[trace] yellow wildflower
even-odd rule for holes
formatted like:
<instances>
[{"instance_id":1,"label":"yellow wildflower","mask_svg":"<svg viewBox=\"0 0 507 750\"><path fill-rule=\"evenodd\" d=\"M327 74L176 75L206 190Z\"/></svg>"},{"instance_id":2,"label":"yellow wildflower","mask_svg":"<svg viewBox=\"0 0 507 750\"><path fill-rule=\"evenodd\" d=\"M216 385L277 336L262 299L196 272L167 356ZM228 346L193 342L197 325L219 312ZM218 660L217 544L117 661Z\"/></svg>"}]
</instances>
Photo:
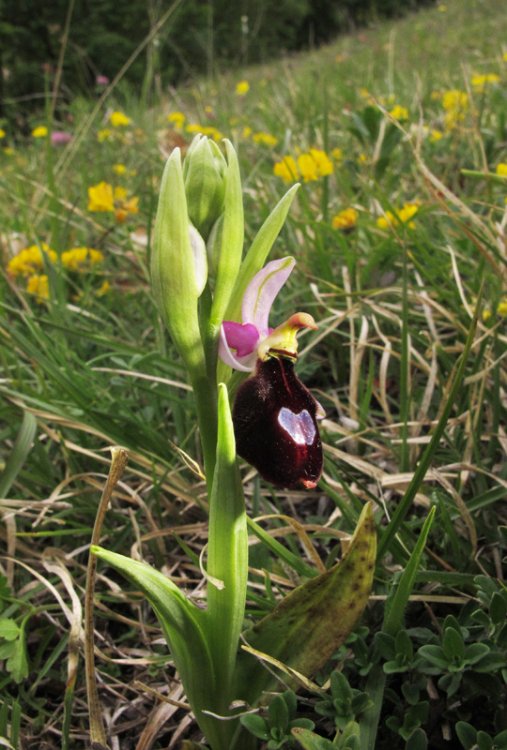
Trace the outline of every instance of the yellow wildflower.
<instances>
[{"instance_id":1,"label":"yellow wildflower","mask_svg":"<svg viewBox=\"0 0 507 750\"><path fill-rule=\"evenodd\" d=\"M432 129L430 134L429 139L431 143L437 142L442 139L443 135L442 131L440 131L436 129Z\"/></svg>"},{"instance_id":2,"label":"yellow wildflower","mask_svg":"<svg viewBox=\"0 0 507 750\"><path fill-rule=\"evenodd\" d=\"M42 275L35 274L29 277L27 284L27 292L35 296L37 301L41 303L45 300L49 299L49 289L48 276L44 274Z\"/></svg>"},{"instance_id":3,"label":"yellow wildflower","mask_svg":"<svg viewBox=\"0 0 507 750\"><path fill-rule=\"evenodd\" d=\"M332 174L334 170L334 166L332 162L329 158L327 154L322 150L311 148L310 151L310 155L312 159L313 159L317 166L317 172L319 177L323 177Z\"/></svg>"},{"instance_id":4,"label":"yellow wildflower","mask_svg":"<svg viewBox=\"0 0 507 750\"><path fill-rule=\"evenodd\" d=\"M352 207L344 209L334 216L332 220L332 228L343 231L350 231L356 226L359 214L357 210Z\"/></svg>"},{"instance_id":5,"label":"yellow wildflower","mask_svg":"<svg viewBox=\"0 0 507 750\"><path fill-rule=\"evenodd\" d=\"M275 163L274 166L273 171L276 176L281 177L284 182L289 183L296 181L299 177L299 171L295 159L291 156L285 156L282 160Z\"/></svg>"},{"instance_id":6,"label":"yellow wildflower","mask_svg":"<svg viewBox=\"0 0 507 750\"><path fill-rule=\"evenodd\" d=\"M131 125L131 119L121 111L115 111L110 114L109 119L110 124L115 128L120 127L125 127Z\"/></svg>"},{"instance_id":7,"label":"yellow wildflower","mask_svg":"<svg viewBox=\"0 0 507 750\"><path fill-rule=\"evenodd\" d=\"M255 143L258 144L264 145L269 147L273 147L277 145L278 139L274 136L266 132L258 132L253 134L252 138Z\"/></svg>"},{"instance_id":8,"label":"yellow wildflower","mask_svg":"<svg viewBox=\"0 0 507 750\"><path fill-rule=\"evenodd\" d=\"M123 223L127 219L129 214L137 214L139 210L138 203L139 203L139 199L136 195L126 200L121 201L117 206L115 213L115 218L119 223Z\"/></svg>"},{"instance_id":9,"label":"yellow wildflower","mask_svg":"<svg viewBox=\"0 0 507 750\"><path fill-rule=\"evenodd\" d=\"M383 216L378 217L376 223L379 228L385 230L402 224L411 229L415 229L415 223L411 220L419 210L419 204L411 202L404 204L401 208L395 211L394 213L388 210Z\"/></svg>"},{"instance_id":10,"label":"yellow wildflower","mask_svg":"<svg viewBox=\"0 0 507 750\"><path fill-rule=\"evenodd\" d=\"M101 182L88 188L88 210L94 212L110 212L114 211L114 196L112 186L104 181Z\"/></svg>"},{"instance_id":11,"label":"yellow wildflower","mask_svg":"<svg viewBox=\"0 0 507 750\"><path fill-rule=\"evenodd\" d=\"M389 113L391 116L393 118L400 121L406 120L409 118L409 114L408 109L398 104L396 104L390 111Z\"/></svg>"},{"instance_id":12,"label":"yellow wildflower","mask_svg":"<svg viewBox=\"0 0 507 750\"><path fill-rule=\"evenodd\" d=\"M61 254L61 261L63 266L70 271L86 271L92 266L97 264L103 262L104 258L103 253L98 250L86 247L77 247L66 251Z\"/></svg>"},{"instance_id":13,"label":"yellow wildflower","mask_svg":"<svg viewBox=\"0 0 507 750\"><path fill-rule=\"evenodd\" d=\"M120 163L115 163L117 164L113 164L112 169L114 173L120 176L125 174L127 170L126 166L124 164Z\"/></svg>"},{"instance_id":14,"label":"yellow wildflower","mask_svg":"<svg viewBox=\"0 0 507 750\"><path fill-rule=\"evenodd\" d=\"M360 164L367 164L369 160L368 159L368 155L363 152L362 152L358 155L358 159L357 159Z\"/></svg>"},{"instance_id":15,"label":"yellow wildflower","mask_svg":"<svg viewBox=\"0 0 507 750\"><path fill-rule=\"evenodd\" d=\"M484 74L474 74L471 78L471 84L477 93L483 92L486 87L491 84L498 84L500 81L500 76L495 73L488 73Z\"/></svg>"},{"instance_id":16,"label":"yellow wildflower","mask_svg":"<svg viewBox=\"0 0 507 750\"><path fill-rule=\"evenodd\" d=\"M504 62L507 62L507 52L504 52L502 58Z\"/></svg>"},{"instance_id":17,"label":"yellow wildflower","mask_svg":"<svg viewBox=\"0 0 507 750\"><path fill-rule=\"evenodd\" d=\"M491 318L492 314L491 310L487 309L484 309L482 312L482 318L483 322L486 322Z\"/></svg>"},{"instance_id":18,"label":"yellow wildflower","mask_svg":"<svg viewBox=\"0 0 507 750\"><path fill-rule=\"evenodd\" d=\"M112 131L108 128L103 128L105 129L100 129L97 133L97 139L99 143L103 143L103 142L111 139L113 135Z\"/></svg>"},{"instance_id":19,"label":"yellow wildflower","mask_svg":"<svg viewBox=\"0 0 507 750\"><path fill-rule=\"evenodd\" d=\"M101 297L108 293L109 292L111 288L111 284L108 280L104 280L99 288L95 291L96 296Z\"/></svg>"},{"instance_id":20,"label":"yellow wildflower","mask_svg":"<svg viewBox=\"0 0 507 750\"><path fill-rule=\"evenodd\" d=\"M223 135L218 129L213 126L206 126L199 124L191 123L186 126L186 131L191 134L200 133L211 138L216 141L222 141Z\"/></svg>"},{"instance_id":21,"label":"yellow wildflower","mask_svg":"<svg viewBox=\"0 0 507 750\"><path fill-rule=\"evenodd\" d=\"M507 317L507 297L504 297L499 303L496 310L497 314L503 317Z\"/></svg>"},{"instance_id":22,"label":"yellow wildflower","mask_svg":"<svg viewBox=\"0 0 507 750\"><path fill-rule=\"evenodd\" d=\"M468 96L466 92L454 89L443 92L442 97L442 106L446 111L457 110L465 111L468 106Z\"/></svg>"},{"instance_id":23,"label":"yellow wildflower","mask_svg":"<svg viewBox=\"0 0 507 750\"><path fill-rule=\"evenodd\" d=\"M0 128L0 139L4 139L6 136L6 131L4 129Z\"/></svg>"},{"instance_id":24,"label":"yellow wildflower","mask_svg":"<svg viewBox=\"0 0 507 750\"><path fill-rule=\"evenodd\" d=\"M249 139L252 134L252 128L249 126L245 126L243 129L242 133L242 137L245 139Z\"/></svg>"},{"instance_id":25,"label":"yellow wildflower","mask_svg":"<svg viewBox=\"0 0 507 750\"><path fill-rule=\"evenodd\" d=\"M41 246L36 245L32 245L19 251L9 262L7 266L8 273L14 277L19 276L27 277L44 268L45 261L56 262L57 258L56 252L49 247L46 243L42 243Z\"/></svg>"},{"instance_id":26,"label":"yellow wildflower","mask_svg":"<svg viewBox=\"0 0 507 750\"><path fill-rule=\"evenodd\" d=\"M301 153L297 159L297 166L300 174L305 182L315 181L319 178L318 167L316 162L309 153Z\"/></svg>"},{"instance_id":27,"label":"yellow wildflower","mask_svg":"<svg viewBox=\"0 0 507 750\"><path fill-rule=\"evenodd\" d=\"M240 96L245 96L248 92L250 88L250 84L245 80L241 80L236 84L236 88L235 90L237 95Z\"/></svg>"},{"instance_id":28,"label":"yellow wildflower","mask_svg":"<svg viewBox=\"0 0 507 750\"><path fill-rule=\"evenodd\" d=\"M179 111L170 113L167 117L167 121L172 124L173 124L176 129L182 129L186 118L185 114Z\"/></svg>"},{"instance_id":29,"label":"yellow wildflower","mask_svg":"<svg viewBox=\"0 0 507 750\"><path fill-rule=\"evenodd\" d=\"M33 129L31 134L35 138L44 138L48 136L48 129L47 127L43 125L39 125Z\"/></svg>"},{"instance_id":30,"label":"yellow wildflower","mask_svg":"<svg viewBox=\"0 0 507 750\"><path fill-rule=\"evenodd\" d=\"M499 163L496 167L496 173L498 176L507 177L507 163Z\"/></svg>"},{"instance_id":31,"label":"yellow wildflower","mask_svg":"<svg viewBox=\"0 0 507 750\"><path fill-rule=\"evenodd\" d=\"M331 154L332 158L337 162L341 162L343 158L343 152L341 148L337 147L336 147L332 149Z\"/></svg>"}]
</instances>

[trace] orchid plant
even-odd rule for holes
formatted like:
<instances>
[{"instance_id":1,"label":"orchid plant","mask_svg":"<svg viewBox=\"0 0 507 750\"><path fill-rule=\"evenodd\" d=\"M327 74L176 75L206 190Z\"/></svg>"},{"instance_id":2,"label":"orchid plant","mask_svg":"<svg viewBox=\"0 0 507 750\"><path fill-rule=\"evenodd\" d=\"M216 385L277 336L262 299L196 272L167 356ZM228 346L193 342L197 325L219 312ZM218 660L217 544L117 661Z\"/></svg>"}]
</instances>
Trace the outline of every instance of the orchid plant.
<instances>
[{"instance_id":1,"label":"orchid plant","mask_svg":"<svg viewBox=\"0 0 507 750\"><path fill-rule=\"evenodd\" d=\"M304 566L308 579L282 600L268 616L244 630L248 577L248 525L264 539L270 539L247 514L237 454L253 465L264 479L281 488L314 488L322 475L322 448L317 419L324 415L321 407L295 373L298 331L317 328L312 316L300 311L273 329L269 325L270 308L296 264L291 256L265 263L286 218L298 187L294 185L273 209L243 258L244 231L241 182L236 152L229 141L225 141L225 156L215 143L198 135L188 150L183 166L178 148L169 156L162 179L151 265L153 293L165 325L185 365L195 397L209 504L209 531L206 568L207 608L198 607L174 582L147 564L95 546L91 552L119 571L144 592L159 621L198 724L212 750L246 750L255 746L253 736L245 735L239 720L241 707L254 708L277 682L272 668L266 669L265 663L275 664L294 685L319 670L351 631L366 604L372 580L375 555L375 533L370 506L365 507L344 559L320 575ZM233 369L243 375L231 411L227 386Z\"/></svg>"}]
</instances>

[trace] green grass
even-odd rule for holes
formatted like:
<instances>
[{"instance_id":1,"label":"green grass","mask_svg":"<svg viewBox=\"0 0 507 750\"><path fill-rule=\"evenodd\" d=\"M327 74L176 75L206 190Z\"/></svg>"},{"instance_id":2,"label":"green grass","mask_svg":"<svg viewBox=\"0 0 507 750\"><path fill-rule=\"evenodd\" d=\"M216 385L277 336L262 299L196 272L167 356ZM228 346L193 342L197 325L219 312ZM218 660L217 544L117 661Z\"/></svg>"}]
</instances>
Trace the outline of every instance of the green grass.
<instances>
[{"instance_id":1,"label":"green grass","mask_svg":"<svg viewBox=\"0 0 507 750\"><path fill-rule=\"evenodd\" d=\"M88 718L79 626L85 585L87 551L113 444L128 448L129 465L105 518L101 543L113 551L144 558L199 598L203 579L198 560L207 537L206 497L193 399L182 366L163 331L149 288L149 249L162 165L172 146L190 143L191 133L171 126L166 115L181 110L189 123L215 127L237 147L242 167L247 243L287 187L273 172L274 162L318 147L333 157L333 174L303 183L274 253L295 255L298 264L272 315L278 322L298 308L313 313L320 329L302 339L298 374L324 405L325 474L316 492L276 492L242 467L252 517L279 513L251 529L249 612L263 613L313 567L298 536L281 516L290 514L306 527L326 567L340 555L340 537L351 533L365 501L374 501L381 548L371 602L356 633L314 680L325 691L300 693L298 715L312 718L317 733L331 740L352 720L366 727L360 748L470 748L506 730L507 594L501 575L507 538L505 414L507 315L505 200L507 179L491 179L498 164L507 162L507 8L497 0L451 0L444 6L362 30L318 51L187 85L148 111L120 83L98 107L81 98L65 105L52 129L73 132L74 140L63 148L10 131L0 143L1 290L0 327L0 489L0 541L0 733L17 749L87 747ZM114 573L100 565L96 585L96 663L107 731L123 748L168 747L184 739L200 740L154 620L136 592L123 592ZM26 291L27 279L7 272L9 260L22 248L45 241L58 254L81 245L101 250L105 260L86 272L71 271L58 261L38 270L48 276L49 299L41 301ZM89 212L87 189L103 180L139 197L139 211L118 224L112 212ZM469 102L447 129L443 94L451 89L466 92ZM410 202L419 206L410 223L378 227L377 218ZM385 630L385 613L402 592L409 598L404 620ZM359 212L356 226L348 234L332 227L333 216L351 205ZM107 123L110 110L123 110L133 122L122 129ZM398 122L383 113L398 105L408 108L408 119ZM474 74L496 74L500 82L473 87ZM254 142L253 133L274 135L275 147ZM160 721L159 738L148 744L149 723ZM244 78L251 86L245 97L235 94L235 84ZM337 682L327 683L332 670L341 670L349 687ZM106 127L113 135L100 143L96 134ZM111 284L107 294L96 294L104 280ZM114 164L125 164L125 174L115 174ZM431 528L425 522L432 507L435 515ZM374 701L365 710L364 691ZM494 747L507 747L501 735Z\"/></svg>"}]
</instances>

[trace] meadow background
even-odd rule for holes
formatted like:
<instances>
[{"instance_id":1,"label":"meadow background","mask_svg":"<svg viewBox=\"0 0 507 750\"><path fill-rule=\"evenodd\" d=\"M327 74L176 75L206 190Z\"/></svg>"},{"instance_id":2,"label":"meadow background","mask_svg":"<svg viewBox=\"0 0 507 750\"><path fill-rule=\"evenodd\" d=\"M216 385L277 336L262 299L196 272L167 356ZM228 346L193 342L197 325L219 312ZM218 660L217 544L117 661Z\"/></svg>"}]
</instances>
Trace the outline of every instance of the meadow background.
<instances>
[{"instance_id":1,"label":"meadow background","mask_svg":"<svg viewBox=\"0 0 507 750\"><path fill-rule=\"evenodd\" d=\"M507 319L507 6L500 0L450 0L393 20L375 19L326 46L250 67L210 65L201 77L176 74L177 86L163 84L158 61L146 53L138 85L128 80L127 56L59 97L67 39L64 21L60 63L45 72L46 89L40 103L5 100L0 123L0 394L0 540L0 745L19 749L88 747L88 716L82 660L82 607L88 544L113 445L125 445L131 457L104 522L102 545L156 565L199 600L203 580L198 558L206 540L206 508L192 395L153 302L148 273L151 236L163 163L175 145L185 149L198 131L219 142L229 137L239 152L243 180L247 244L289 185L301 182L298 196L275 247L275 256L294 255L298 263L272 317L280 322L297 308L312 313L320 328L302 338L298 374L324 406L325 473L315 492L275 492L245 465L242 472L252 518L264 518L265 539L251 538L248 613L262 615L313 568L333 564L367 500L374 501L381 542L372 598L357 630L316 679L317 691L282 692L252 727L262 748L300 747L290 730L295 718L309 717L323 742L307 747L378 748L507 748L507 595L503 575L507 537L506 331ZM96 604L96 665L103 713L113 748L172 748L199 737L155 620L144 601L108 568L100 565ZM415 549L418 553L404 622L387 621L384 612ZM355 722L364 729L361 742L346 734ZM163 31L170 38L171 14Z\"/></svg>"}]
</instances>

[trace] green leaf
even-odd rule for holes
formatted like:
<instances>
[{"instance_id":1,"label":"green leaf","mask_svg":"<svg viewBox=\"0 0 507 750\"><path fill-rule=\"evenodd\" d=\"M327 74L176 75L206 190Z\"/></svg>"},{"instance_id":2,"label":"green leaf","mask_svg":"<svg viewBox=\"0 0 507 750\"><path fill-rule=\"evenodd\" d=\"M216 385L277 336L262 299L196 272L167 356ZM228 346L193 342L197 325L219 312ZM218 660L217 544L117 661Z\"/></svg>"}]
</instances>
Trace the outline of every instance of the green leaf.
<instances>
[{"instance_id":1,"label":"green leaf","mask_svg":"<svg viewBox=\"0 0 507 750\"><path fill-rule=\"evenodd\" d=\"M26 641L24 628L22 628L17 639L9 643L12 647L12 652L6 663L6 668L11 674L16 683L20 683L27 677L29 672L27 655L26 652Z\"/></svg>"},{"instance_id":2,"label":"green leaf","mask_svg":"<svg viewBox=\"0 0 507 750\"><path fill-rule=\"evenodd\" d=\"M19 637L20 629L15 621L7 618L2 618L4 619L0 619L0 637L7 641L12 641Z\"/></svg>"},{"instance_id":3,"label":"green leaf","mask_svg":"<svg viewBox=\"0 0 507 750\"><path fill-rule=\"evenodd\" d=\"M223 219L219 235L220 239L220 246L215 249L218 260L218 264L210 318L211 327L217 334L223 320L233 292L240 267L244 238L244 222L241 180L237 155L230 141L225 140L227 159L227 167L224 174L225 189Z\"/></svg>"},{"instance_id":4,"label":"green leaf","mask_svg":"<svg viewBox=\"0 0 507 750\"><path fill-rule=\"evenodd\" d=\"M36 427L36 419L30 412L24 411L21 426L0 478L0 497L4 498L8 496L9 491L19 472L23 466L32 446L35 435Z\"/></svg>"},{"instance_id":5,"label":"green leaf","mask_svg":"<svg viewBox=\"0 0 507 750\"><path fill-rule=\"evenodd\" d=\"M209 633L217 679L217 688L222 697L223 706L221 711L226 712L231 699L230 692L241 630L243 626L248 572L248 536L243 488L236 459L234 431L226 387L221 383L218 395L218 438L215 469L210 500L208 559L208 617Z\"/></svg>"},{"instance_id":6,"label":"green leaf","mask_svg":"<svg viewBox=\"0 0 507 750\"><path fill-rule=\"evenodd\" d=\"M294 727L291 731L292 736L296 739L300 746L305 750L336 750L336 745L308 729Z\"/></svg>"},{"instance_id":7,"label":"green leaf","mask_svg":"<svg viewBox=\"0 0 507 750\"><path fill-rule=\"evenodd\" d=\"M420 647L418 651L418 654L424 657L428 661L441 669L445 669L449 666L449 662L446 658L443 650L440 646L428 644Z\"/></svg>"},{"instance_id":8,"label":"green leaf","mask_svg":"<svg viewBox=\"0 0 507 750\"><path fill-rule=\"evenodd\" d=\"M270 735L269 734L267 722L260 716L253 714L248 714L241 717L240 720L241 725L247 729L252 734L259 739L264 740L268 740Z\"/></svg>"},{"instance_id":9,"label":"green leaf","mask_svg":"<svg viewBox=\"0 0 507 750\"><path fill-rule=\"evenodd\" d=\"M451 627L445 629L442 643L443 645L443 650L446 657L449 661L462 661L465 654L465 648L462 636L458 631Z\"/></svg>"},{"instance_id":10,"label":"green leaf","mask_svg":"<svg viewBox=\"0 0 507 750\"><path fill-rule=\"evenodd\" d=\"M462 721L458 721L455 726L455 730L458 737L465 750L470 750L476 742L477 733L473 726L466 722Z\"/></svg>"},{"instance_id":11,"label":"green leaf","mask_svg":"<svg viewBox=\"0 0 507 750\"><path fill-rule=\"evenodd\" d=\"M384 632L394 636L399 630L403 628L404 623L405 609L414 585L418 568L434 518L436 509L435 505L430 511L423 525L417 542L397 585L389 596L386 602L383 630Z\"/></svg>"},{"instance_id":12,"label":"green leaf","mask_svg":"<svg viewBox=\"0 0 507 750\"><path fill-rule=\"evenodd\" d=\"M223 734L219 724L227 724L202 714L205 709L215 711L217 702L216 677L205 624L206 612L199 609L187 599L175 584L163 574L146 564L93 545L90 552L113 567L142 590L153 608L163 630L188 698L199 724L213 747L221 745L217 735Z\"/></svg>"},{"instance_id":13,"label":"green leaf","mask_svg":"<svg viewBox=\"0 0 507 750\"><path fill-rule=\"evenodd\" d=\"M271 613L244 634L244 639L247 645L282 662L287 666L307 676L321 668L352 631L367 602L373 579L376 539L372 508L368 504L363 510L348 551L343 560L328 571L305 583L283 599ZM237 697L242 697L252 704L264 690L274 679L261 663L248 653L243 653L239 659L236 686Z\"/></svg>"},{"instance_id":14,"label":"green leaf","mask_svg":"<svg viewBox=\"0 0 507 750\"><path fill-rule=\"evenodd\" d=\"M272 700L268 709L270 724L274 727L276 727L284 732L288 729L289 723L289 713L288 708L282 696L277 694Z\"/></svg>"},{"instance_id":15,"label":"green leaf","mask_svg":"<svg viewBox=\"0 0 507 750\"><path fill-rule=\"evenodd\" d=\"M180 354L191 371L195 373L204 371L204 353L201 340L198 317L198 304L199 292L196 275L194 258L189 233L189 222L180 153L179 149L174 149L166 163L162 179L156 218L153 249L151 257L151 277L153 294L163 319Z\"/></svg>"}]
</instances>

